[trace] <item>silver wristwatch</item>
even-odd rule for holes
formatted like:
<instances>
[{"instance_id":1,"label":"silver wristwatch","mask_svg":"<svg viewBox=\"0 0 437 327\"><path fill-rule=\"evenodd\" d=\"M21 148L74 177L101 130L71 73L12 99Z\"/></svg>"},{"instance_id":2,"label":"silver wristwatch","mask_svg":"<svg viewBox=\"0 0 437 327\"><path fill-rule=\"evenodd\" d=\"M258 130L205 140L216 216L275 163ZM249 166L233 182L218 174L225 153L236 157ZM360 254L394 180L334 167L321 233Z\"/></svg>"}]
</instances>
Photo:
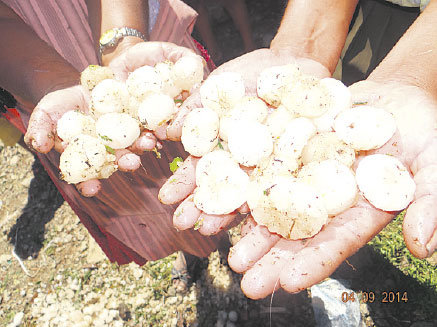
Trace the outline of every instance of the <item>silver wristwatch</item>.
<instances>
[{"instance_id":1,"label":"silver wristwatch","mask_svg":"<svg viewBox=\"0 0 437 327\"><path fill-rule=\"evenodd\" d=\"M145 35L139 31L135 29L127 27L120 28L114 28L107 31L103 33L99 41L99 51L101 56L105 50L112 47L116 46L120 40L126 36L133 36L138 37L144 40L144 41L148 41Z\"/></svg>"}]
</instances>

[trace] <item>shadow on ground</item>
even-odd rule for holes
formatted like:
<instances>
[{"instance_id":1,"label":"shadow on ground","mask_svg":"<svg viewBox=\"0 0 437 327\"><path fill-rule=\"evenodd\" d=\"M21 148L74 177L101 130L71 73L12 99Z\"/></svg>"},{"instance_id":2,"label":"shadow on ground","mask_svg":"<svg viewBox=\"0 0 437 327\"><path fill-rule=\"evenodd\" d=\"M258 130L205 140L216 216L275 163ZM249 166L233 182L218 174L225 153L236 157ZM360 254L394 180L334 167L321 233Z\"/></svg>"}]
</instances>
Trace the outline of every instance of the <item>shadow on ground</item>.
<instances>
[{"instance_id":1,"label":"shadow on ground","mask_svg":"<svg viewBox=\"0 0 437 327\"><path fill-rule=\"evenodd\" d=\"M34 258L37 257L43 245L45 230L45 225L53 218L56 211L62 204L64 200L47 174L37 157L35 155L35 160L32 166L34 177L31 182L29 187L27 203L20 216L12 227L8 234L8 238L10 242L15 248L15 253L20 257L24 259L30 256Z\"/></svg>"}]
</instances>

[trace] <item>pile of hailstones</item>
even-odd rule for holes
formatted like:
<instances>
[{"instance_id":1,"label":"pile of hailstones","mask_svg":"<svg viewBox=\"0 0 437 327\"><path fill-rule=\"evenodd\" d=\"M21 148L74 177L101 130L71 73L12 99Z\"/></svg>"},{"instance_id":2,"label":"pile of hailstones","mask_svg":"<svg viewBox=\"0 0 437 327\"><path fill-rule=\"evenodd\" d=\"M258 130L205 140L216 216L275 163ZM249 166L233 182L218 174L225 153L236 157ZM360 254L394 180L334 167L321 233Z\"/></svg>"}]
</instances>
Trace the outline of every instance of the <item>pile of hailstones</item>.
<instances>
[{"instance_id":1,"label":"pile of hailstones","mask_svg":"<svg viewBox=\"0 0 437 327\"><path fill-rule=\"evenodd\" d=\"M69 183L77 183L93 179L100 179L107 178L119 168L116 164L115 150L129 148L139 136L142 130L148 130L155 131L173 118L178 110L184 94L202 82L204 74L204 61L201 56L194 55L181 58L174 63L169 61L159 63L154 66L143 66L130 73L125 83L115 79L112 71L107 67L92 65L86 68L81 75L81 84L89 89L91 96L89 112L85 113L77 110L68 111L59 120L57 124L57 134L65 148L60 158L61 179Z\"/></svg>"},{"instance_id":2,"label":"pile of hailstones","mask_svg":"<svg viewBox=\"0 0 437 327\"><path fill-rule=\"evenodd\" d=\"M208 214L229 214L247 202L255 221L287 239L299 239L311 237L320 231L330 218L341 213L356 204L360 192L374 207L387 211L403 210L412 201L415 190L415 184L406 167L394 156L382 154L369 155L356 161L358 152L380 148L391 139L397 128L394 116L383 109L363 104L353 104L349 89L339 81L331 78L318 79L303 74L294 64L267 68L257 78L257 96L245 96L245 88L241 75L234 73L224 73L210 76L200 87L202 106L188 114L182 128L182 143L188 153L201 158L198 162L196 172L196 188L193 199L197 208Z\"/></svg>"}]
</instances>

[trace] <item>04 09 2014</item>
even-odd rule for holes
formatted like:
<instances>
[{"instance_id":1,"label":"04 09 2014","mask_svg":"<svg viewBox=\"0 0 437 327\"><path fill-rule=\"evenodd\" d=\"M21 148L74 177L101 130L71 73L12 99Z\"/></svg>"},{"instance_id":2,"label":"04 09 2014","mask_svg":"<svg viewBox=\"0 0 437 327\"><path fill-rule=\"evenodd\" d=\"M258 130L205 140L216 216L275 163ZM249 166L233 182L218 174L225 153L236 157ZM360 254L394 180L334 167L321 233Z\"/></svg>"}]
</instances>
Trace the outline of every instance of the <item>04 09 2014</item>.
<instances>
[{"instance_id":1,"label":"04 09 2014","mask_svg":"<svg viewBox=\"0 0 437 327\"><path fill-rule=\"evenodd\" d=\"M407 303L409 299L408 296L408 292L404 291L380 291L382 292L364 291L359 293L353 292L342 292L341 297L342 302L346 303L350 301L351 302L359 301L363 303L372 303L376 302L385 303Z\"/></svg>"}]
</instances>

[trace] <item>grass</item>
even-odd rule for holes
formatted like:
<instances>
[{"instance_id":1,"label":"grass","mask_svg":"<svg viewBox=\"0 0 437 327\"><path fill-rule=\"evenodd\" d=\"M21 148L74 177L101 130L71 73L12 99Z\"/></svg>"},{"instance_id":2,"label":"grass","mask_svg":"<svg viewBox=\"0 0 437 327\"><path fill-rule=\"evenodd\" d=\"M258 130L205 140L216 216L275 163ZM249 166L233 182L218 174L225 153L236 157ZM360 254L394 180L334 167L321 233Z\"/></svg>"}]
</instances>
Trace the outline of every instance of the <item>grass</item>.
<instances>
[{"instance_id":1,"label":"grass","mask_svg":"<svg viewBox=\"0 0 437 327\"><path fill-rule=\"evenodd\" d=\"M382 231L370 242L370 245L376 253L380 255L396 269L401 272L400 276L404 275L398 283L404 290L408 290L409 298L408 304L413 306L415 312L421 312L425 319L436 319L437 309L437 267L426 260L422 260L415 257L408 250L404 242L402 231L402 225L405 213L406 212L402 212ZM400 304L398 313L402 316L402 310L408 309Z\"/></svg>"},{"instance_id":2,"label":"grass","mask_svg":"<svg viewBox=\"0 0 437 327\"><path fill-rule=\"evenodd\" d=\"M434 266L426 260L419 259L413 256L406 247L404 241L402 231L402 224L405 212L402 212L380 233L370 242L371 246L398 269L408 276L412 277L425 286L437 292L437 278L436 267Z\"/></svg>"}]
</instances>

